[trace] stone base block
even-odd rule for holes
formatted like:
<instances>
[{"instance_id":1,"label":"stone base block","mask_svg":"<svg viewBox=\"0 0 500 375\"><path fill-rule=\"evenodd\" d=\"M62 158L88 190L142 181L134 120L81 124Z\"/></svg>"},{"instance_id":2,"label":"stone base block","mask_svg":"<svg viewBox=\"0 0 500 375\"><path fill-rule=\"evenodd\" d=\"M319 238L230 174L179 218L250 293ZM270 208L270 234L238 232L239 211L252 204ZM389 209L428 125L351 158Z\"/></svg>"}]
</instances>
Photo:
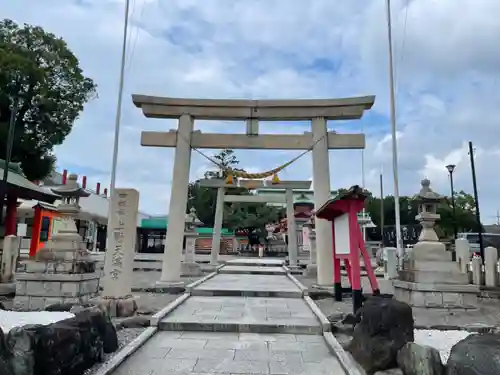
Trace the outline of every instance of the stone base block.
<instances>
[{"instance_id":1,"label":"stone base block","mask_svg":"<svg viewBox=\"0 0 500 375\"><path fill-rule=\"evenodd\" d=\"M134 315L137 311L138 307L137 302L137 298L133 296L127 296L125 297L114 298L112 297L102 297L94 299L92 302L96 304L101 310L106 312L110 317L129 317Z\"/></svg>"},{"instance_id":2,"label":"stone base block","mask_svg":"<svg viewBox=\"0 0 500 375\"><path fill-rule=\"evenodd\" d=\"M394 298L398 300L409 304L414 307L436 308L457 309L476 309L479 307L478 302L478 296L479 290L478 286L474 285L438 284L432 284L416 283L398 280L394 280Z\"/></svg>"},{"instance_id":3,"label":"stone base block","mask_svg":"<svg viewBox=\"0 0 500 375\"><path fill-rule=\"evenodd\" d=\"M199 276L203 275L203 273L200 265L194 262L182 262L181 265L181 275L190 277L191 276Z\"/></svg>"},{"instance_id":4,"label":"stone base block","mask_svg":"<svg viewBox=\"0 0 500 375\"><path fill-rule=\"evenodd\" d=\"M303 276L312 278L316 278L317 276L317 265L315 264L308 264L306 267L306 268L303 273Z\"/></svg>"},{"instance_id":5,"label":"stone base block","mask_svg":"<svg viewBox=\"0 0 500 375\"><path fill-rule=\"evenodd\" d=\"M16 293L14 301L14 309L26 311L35 311L42 310L53 304L70 303L85 304L98 295L100 275L99 273L72 274L62 273L18 273L16 276Z\"/></svg>"}]
</instances>

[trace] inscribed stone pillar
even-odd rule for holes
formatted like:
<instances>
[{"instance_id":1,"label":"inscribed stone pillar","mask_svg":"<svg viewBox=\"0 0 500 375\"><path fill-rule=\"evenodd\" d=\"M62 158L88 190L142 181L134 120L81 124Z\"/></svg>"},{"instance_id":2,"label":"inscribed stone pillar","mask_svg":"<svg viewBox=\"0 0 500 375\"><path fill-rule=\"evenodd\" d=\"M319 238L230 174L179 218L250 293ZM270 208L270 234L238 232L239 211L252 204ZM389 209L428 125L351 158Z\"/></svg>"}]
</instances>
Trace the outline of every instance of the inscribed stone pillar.
<instances>
[{"instance_id":1,"label":"inscribed stone pillar","mask_svg":"<svg viewBox=\"0 0 500 375\"><path fill-rule=\"evenodd\" d=\"M498 261L498 252L496 248L489 246L484 249L485 255L484 270L485 268L485 285L489 287L496 287L498 283L498 273L497 269Z\"/></svg>"},{"instance_id":2,"label":"inscribed stone pillar","mask_svg":"<svg viewBox=\"0 0 500 375\"><path fill-rule=\"evenodd\" d=\"M297 266L297 257L298 253L297 244L297 239L296 228L295 215L293 201L293 189L286 189L286 204L287 224L288 246L288 250L289 262L290 266Z\"/></svg>"},{"instance_id":3,"label":"inscribed stone pillar","mask_svg":"<svg viewBox=\"0 0 500 375\"><path fill-rule=\"evenodd\" d=\"M383 249L384 267L384 278L387 280L391 280L398 277L398 267L397 248L391 247Z\"/></svg>"},{"instance_id":4,"label":"inscribed stone pillar","mask_svg":"<svg viewBox=\"0 0 500 375\"><path fill-rule=\"evenodd\" d=\"M213 232L212 246L211 253L211 265L217 265L220 252L221 233L222 227L223 218L224 202L224 195L225 191L224 187L219 187L217 191L216 209L215 216Z\"/></svg>"},{"instance_id":5,"label":"inscribed stone pillar","mask_svg":"<svg viewBox=\"0 0 500 375\"><path fill-rule=\"evenodd\" d=\"M123 189L117 188L114 191L110 209L111 218L110 222L111 226L111 237L108 241L109 246L106 251L104 271L104 282L103 297L122 298L131 294L136 239L137 227L137 220L139 201L139 192L134 189Z\"/></svg>"},{"instance_id":6,"label":"inscribed stone pillar","mask_svg":"<svg viewBox=\"0 0 500 375\"><path fill-rule=\"evenodd\" d=\"M195 263L196 262L195 255L195 248L197 236L197 233L186 233L185 236L186 240L185 257L185 262L191 263Z\"/></svg>"},{"instance_id":7,"label":"inscribed stone pillar","mask_svg":"<svg viewBox=\"0 0 500 375\"><path fill-rule=\"evenodd\" d=\"M460 271L463 273L467 273L470 260L471 253L470 252L470 245L467 240L468 239L462 238L460 238L455 240L455 246L457 257L458 262L460 266Z\"/></svg>"},{"instance_id":8,"label":"inscribed stone pillar","mask_svg":"<svg viewBox=\"0 0 500 375\"><path fill-rule=\"evenodd\" d=\"M191 153L190 144L194 121L190 115L182 115L179 119L178 133L175 152L171 192L169 210L169 226L166 237L166 242L162 266L162 272L159 284L165 283L180 282L181 270L182 250L185 222L185 217L187 202Z\"/></svg>"},{"instance_id":9,"label":"inscribed stone pillar","mask_svg":"<svg viewBox=\"0 0 500 375\"><path fill-rule=\"evenodd\" d=\"M326 119L321 117L312 120L312 127L314 147L312 151L313 167L314 202L316 211L330 198L330 182L329 159L328 149ZM332 251L333 243L331 223L325 220L316 218L315 222L317 265L318 265L317 278L318 285L331 285L333 282L333 264Z\"/></svg>"},{"instance_id":10,"label":"inscribed stone pillar","mask_svg":"<svg viewBox=\"0 0 500 375\"><path fill-rule=\"evenodd\" d=\"M15 273L16 269L17 262L19 254L19 244L20 238L13 235L8 235L4 238L3 247L0 259L1 260L0 269L0 283L9 283L13 281L13 277Z\"/></svg>"}]
</instances>

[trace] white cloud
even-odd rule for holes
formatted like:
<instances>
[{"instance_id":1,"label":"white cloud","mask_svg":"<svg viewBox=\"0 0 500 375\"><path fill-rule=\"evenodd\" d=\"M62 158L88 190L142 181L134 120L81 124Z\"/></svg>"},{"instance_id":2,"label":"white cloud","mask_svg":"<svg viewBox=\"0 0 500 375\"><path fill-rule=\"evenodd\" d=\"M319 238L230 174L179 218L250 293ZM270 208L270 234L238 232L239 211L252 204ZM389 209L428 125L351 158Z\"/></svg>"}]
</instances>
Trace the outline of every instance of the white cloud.
<instances>
[{"instance_id":1,"label":"white cloud","mask_svg":"<svg viewBox=\"0 0 500 375\"><path fill-rule=\"evenodd\" d=\"M177 97L274 98L340 97L373 94L377 96L375 106L364 121L329 123L328 127L340 132L359 132L362 127L368 134L365 154L367 187L378 192L378 173L383 167L386 193L392 193L392 161L390 133L386 27L384 0L317 0L310 2L299 0L205 0L132 0L131 24L117 183L140 189L142 209L157 214L167 213L174 150L142 148L139 143L140 130L167 130L175 127L175 121L146 119L131 102L130 95L136 93ZM482 213L486 221L491 221L500 204L497 197L500 186L495 167L500 161L500 100L499 79L500 53L496 41L500 32L500 2L492 0L393 0L394 39L397 89L398 146L401 194L412 194L418 191L421 176L427 174L435 190L444 194L449 190L445 164L456 163L455 184L457 189L472 190L466 143L472 141L477 150L476 165ZM2 15L23 23L37 24L65 39L80 60L85 73L99 84L99 99L89 103L65 143L56 150L60 169L73 166L89 174L89 182L109 182L120 55L124 0L18 0L4 3ZM330 155L332 189L361 183L361 151L332 151ZM296 152L237 151L242 167L253 170L267 170L292 158ZM311 156L307 155L279 175L283 179L309 179L312 173ZM225 122L199 122L195 127L203 131L244 132L244 124ZM310 128L302 124L265 123L260 127L264 133L302 133ZM200 155L193 155L191 177L200 176L208 163Z\"/></svg>"}]
</instances>

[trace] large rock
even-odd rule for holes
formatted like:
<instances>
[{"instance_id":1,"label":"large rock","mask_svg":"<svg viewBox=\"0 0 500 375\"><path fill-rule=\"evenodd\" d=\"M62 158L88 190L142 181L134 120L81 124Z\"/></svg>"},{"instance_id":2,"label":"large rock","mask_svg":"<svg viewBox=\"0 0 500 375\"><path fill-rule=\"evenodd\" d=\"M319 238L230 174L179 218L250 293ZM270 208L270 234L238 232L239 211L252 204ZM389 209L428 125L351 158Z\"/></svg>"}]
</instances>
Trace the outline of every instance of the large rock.
<instances>
[{"instance_id":1,"label":"large rock","mask_svg":"<svg viewBox=\"0 0 500 375\"><path fill-rule=\"evenodd\" d=\"M408 342L398 351L397 358L398 367L403 370L404 375L442 375L444 370L439 351L432 347L426 346L422 346L412 342Z\"/></svg>"},{"instance_id":2,"label":"large rock","mask_svg":"<svg viewBox=\"0 0 500 375\"><path fill-rule=\"evenodd\" d=\"M0 374L3 375L13 375L12 369L10 365L9 359L11 358L11 354L8 350L5 340L5 337L2 329L0 329Z\"/></svg>"},{"instance_id":3,"label":"large rock","mask_svg":"<svg viewBox=\"0 0 500 375\"><path fill-rule=\"evenodd\" d=\"M347 349L351 353L353 357L365 370L369 374L375 373L376 371L385 370L397 367L397 352L408 342L413 342L414 338L414 324L411 307L407 304L399 301L385 298L372 297L367 299L363 307L358 311L357 316L360 322L354 327L353 338Z\"/></svg>"},{"instance_id":4,"label":"large rock","mask_svg":"<svg viewBox=\"0 0 500 375\"><path fill-rule=\"evenodd\" d=\"M489 333L484 334L473 334L460 341L452 347L451 352L446 366L445 375L487 375L500 374L500 335Z\"/></svg>"},{"instance_id":5,"label":"large rock","mask_svg":"<svg viewBox=\"0 0 500 375\"><path fill-rule=\"evenodd\" d=\"M67 374L78 375L82 374L96 363L102 360L104 352L111 352L117 349L118 345L116 332L108 317L97 307L79 312L72 318L45 326L37 325L31 325L15 328L10 331L6 340L8 348L12 354L9 361L13 369L14 375L54 375Z\"/></svg>"}]
</instances>

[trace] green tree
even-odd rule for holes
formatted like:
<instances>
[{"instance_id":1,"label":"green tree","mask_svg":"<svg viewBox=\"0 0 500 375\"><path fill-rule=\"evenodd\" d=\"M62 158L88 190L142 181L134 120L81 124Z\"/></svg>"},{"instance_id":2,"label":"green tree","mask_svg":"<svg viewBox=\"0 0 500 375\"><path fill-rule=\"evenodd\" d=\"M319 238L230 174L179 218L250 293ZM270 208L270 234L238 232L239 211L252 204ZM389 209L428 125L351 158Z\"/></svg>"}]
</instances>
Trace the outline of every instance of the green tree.
<instances>
[{"instance_id":1,"label":"green tree","mask_svg":"<svg viewBox=\"0 0 500 375\"><path fill-rule=\"evenodd\" d=\"M195 208L199 219L203 222L206 227L213 227L215 214L217 195L217 189L213 188L199 186L198 181L194 181L189 184L188 189L188 198L187 213L193 207ZM236 169L239 162L232 149L225 149L210 157L220 165L220 167L214 165L214 169L206 171L203 176L207 179L224 179L227 177L226 168L243 171L242 169ZM249 194L248 189L236 187L232 189L228 189L228 192L233 195Z\"/></svg>"},{"instance_id":2,"label":"green tree","mask_svg":"<svg viewBox=\"0 0 500 375\"><path fill-rule=\"evenodd\" d=\"M225 204L224 211L223 227L231 230L242 229L257 229L263 232L265 224L276 221L283 215L283 209L265 204L245 203L234 202ZM188 191L188 211L192 206L196 209L198 217L207 227L213 227L214 223L217 194L217 189L200 186L197 180L189 184ZM245 171L238 167L239 162L233 150L225 149L211 157L221 166L205 172L204 177L208 179L225 179L227 176L227 168L240 171ZM227 189L227 193L234 195L248 195L252 194L248 189L236 187L235 188Z\"/></svg>"},{"instance_id":3,"label":"green tree","mask_svg":"<svg viewBox=\"0 0 500 375\"><path fill-rule=\"evenodd\" d=\"M478 231L475 216L475 202L473 196L462 191L455 193L456 216L457 230L459 232ZM442 237L453 237L453 211L450 197L447 197L438 207L437 213L440 214L440 219L437 225L438 233ZM400 196L400 215L401 225L414 225L419 223L415 218L418 214L418 202L412 197ZM379 227L381 223L381 206L380 198L370 195L365 207L369 213L374 224ZM390 226L395 225L394 196L385 196L383 207L384 226Z\"/></svg>"},{"instance_id":4,"label":"green tree","mask_svg":"<svg viewBox=\"0 0 500 375\"><path fill-rule=\"evenodd\" d=\"M23 170L28 179L33 180L43 179L53 170L55 162L53 147L62 144L87 101L96 95L96 86L91 79L84 76L78 60L68 47L65 41L45 31L41 28L25 24L21 27L11 20L6 19L0 22L0 158L5 158L5 154L9 120L12 110L15 110L15 134L12 157L12 162L20 162Z\"/></svg>"},{"instance_id":5,"label":"green tree","mask_svg":"<svg viewBox=\"0 0 500 375\"><path fill-rule=\"evenodd\" d=\"M458 232L479 232L479 230L475 215L475 200L473 196L462 191L455 192L454 199L455 197L455 217L457 229ZM439 207L438 212L441 216L439 225L443 231L445 236L449 237L453 237L453 230L454 218L451 197L448 197Z\"/></svg>"}]
</instances>

